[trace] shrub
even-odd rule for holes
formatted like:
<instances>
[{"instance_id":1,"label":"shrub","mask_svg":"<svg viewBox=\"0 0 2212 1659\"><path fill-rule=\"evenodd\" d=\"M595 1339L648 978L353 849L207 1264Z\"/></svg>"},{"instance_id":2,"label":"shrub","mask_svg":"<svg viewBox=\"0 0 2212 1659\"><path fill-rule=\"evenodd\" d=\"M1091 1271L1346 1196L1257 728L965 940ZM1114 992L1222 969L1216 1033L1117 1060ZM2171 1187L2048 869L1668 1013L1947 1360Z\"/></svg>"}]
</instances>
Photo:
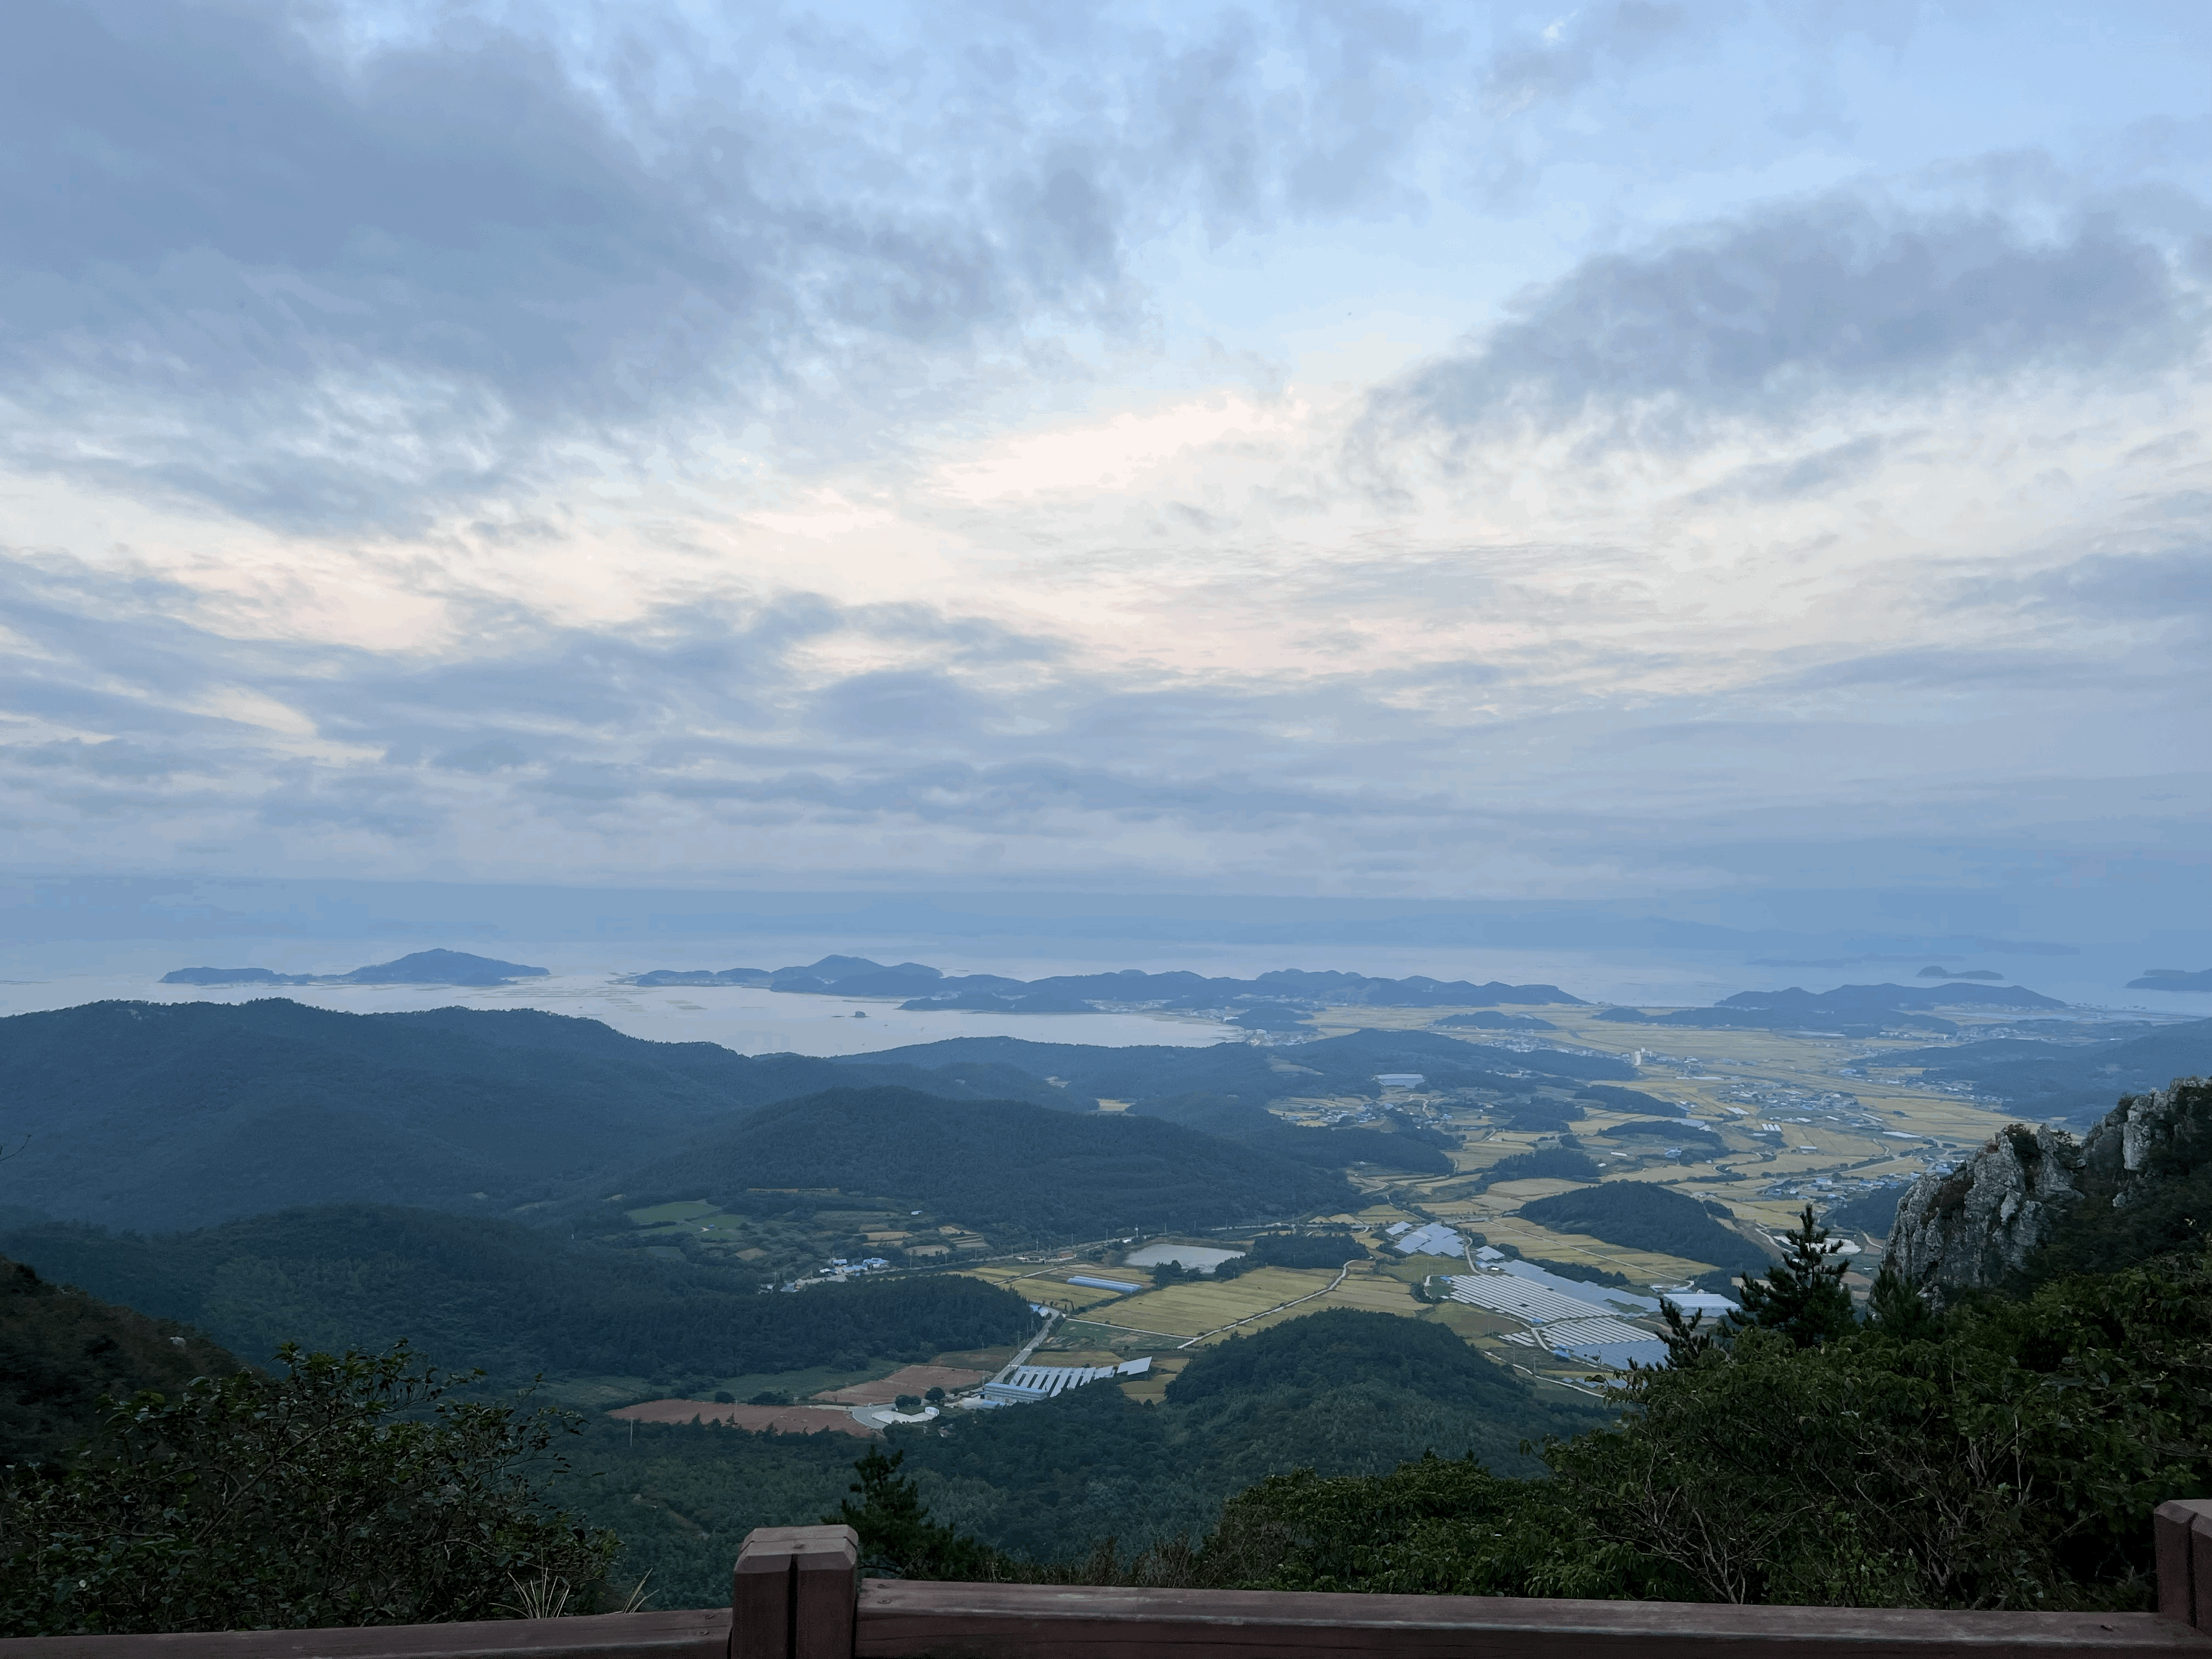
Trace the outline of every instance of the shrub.
<instances>
[{"instance_id":1,"label":"shrub","mask_svg":"<svg viewBox=\"0 0 2212 1659\"><path fill-rule=\"evenodd\" d=\"M550 1451L556 1435L575 1428L569 1414L449 1398L455 1382L419 1362L403 1344L386 1354L305 1354L288 1345L273 1376L249 1371L192 1381L174 1399L150 1392L113 1402L100 1432L58 1471L9 1469L0 1487L0 1632L20 1635L289 1628L478 1620L558 1609L601 1581L617 1547L612 1533L587 1531L542 1503L537 1482L566 1469Z\"/></svg>"}]
</instances>

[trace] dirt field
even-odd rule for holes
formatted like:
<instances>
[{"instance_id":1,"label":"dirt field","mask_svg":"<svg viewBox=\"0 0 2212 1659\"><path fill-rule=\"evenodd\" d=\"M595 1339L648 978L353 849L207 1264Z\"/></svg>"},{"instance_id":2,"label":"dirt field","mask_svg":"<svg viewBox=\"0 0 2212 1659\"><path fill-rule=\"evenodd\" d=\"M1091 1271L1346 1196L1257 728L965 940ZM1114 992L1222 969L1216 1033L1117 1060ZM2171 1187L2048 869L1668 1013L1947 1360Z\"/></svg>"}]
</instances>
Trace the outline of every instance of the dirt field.
<instances>
[{"instance_id":1,"label":"dirt field","mask_svg":"<svg viewBox=\"0 0 2212 1659\"><path fill-rule=\"evenodd\" d=\"M883 1378L817 1394L811 1397L816 1401L851 1405L890 1405L901 1395L920 1395L933 1386L951 1391L970 1387L988 1380L989 1373L931 1364L908 1365Z\"/></svg>"},{"instance_id":2,"label":"dirt field","mask_svg":"<svg viewBox=\"0 0 2212 1659\"><path fill-rule=\"evenodd\" d=\"M685 1400L663 1400L642 1402L611 1412L608 1415L618 1419L654 1423L720 1422L751 1431L768 1430L786 1433L841 1432L869 1438L872 1431L856 1421L844 1407L812 1406L764 1407L720 1404Z\"/></svg>"}]
</instances>

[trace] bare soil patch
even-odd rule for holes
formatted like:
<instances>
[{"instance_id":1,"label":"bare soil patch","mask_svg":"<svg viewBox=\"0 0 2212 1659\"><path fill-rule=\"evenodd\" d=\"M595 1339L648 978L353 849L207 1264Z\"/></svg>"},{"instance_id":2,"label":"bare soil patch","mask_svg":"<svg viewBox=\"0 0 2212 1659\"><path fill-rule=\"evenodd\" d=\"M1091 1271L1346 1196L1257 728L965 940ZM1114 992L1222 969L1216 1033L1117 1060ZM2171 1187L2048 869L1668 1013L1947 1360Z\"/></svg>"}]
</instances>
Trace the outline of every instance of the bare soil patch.
<instances>
[{"instance_id":1,"label":"bare soil patch","mask_svg":"<svg viewBox=\"0 0 2212 1659\"><path fill-rule=\"evenodd\" d=\"M872 1431L855 1421L843 1408L805 1406L775 1407L723 1404L672 1399L642 1402L611 1412L609 1415L618 1419L654 1423L719 1422L750 1431L769 1430L782 1433L836 1431L869 1438Z\"/></svg>"},{"instance_id":2,"label":"bare soil patch","mask_svg":"<svg viewBox=\"0 0 2212 1659\"><path fill-rule=\"evenodd\" d=\"M940 1387L951 1391L970 1387L988 1380L991 1373L933 1364L908 1365L882 1378L821 1393L812 1397L817 1401L854 1405L878 1405L893 1403L901 1395L920 1395L931 1387Z\"/></svg>"}]
</instances>

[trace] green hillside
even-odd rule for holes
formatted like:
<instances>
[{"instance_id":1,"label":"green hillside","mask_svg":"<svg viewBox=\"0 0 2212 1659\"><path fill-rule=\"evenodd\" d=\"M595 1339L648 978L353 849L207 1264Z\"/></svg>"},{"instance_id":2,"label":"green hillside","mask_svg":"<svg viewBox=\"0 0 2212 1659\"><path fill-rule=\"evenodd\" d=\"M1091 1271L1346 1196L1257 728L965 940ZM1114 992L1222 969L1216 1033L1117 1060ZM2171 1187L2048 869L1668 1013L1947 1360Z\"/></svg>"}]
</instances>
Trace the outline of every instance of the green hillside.
<instances>
[{"instance_id":1,"label":"green hillside","mask_svg":"<svg viewBox=\"0 0 2212 1659\"><path fill-rule=\"evenodd\" d=\"M240 1005L105 1003L0 1018L0 1097L9 1103L9 1133L26 1144L8 1163L9 1201L60 1218L143 1230L197 1226L300 1204L343 1200L409 1204L493 1214L673 1150L695 1132L763 1103L854 1082L854 1072L799 1055L744 1056L714 1043L658 1043L626 1036L599 1023L528 1010L465 1010L356 1015L273 999ZM974 1079L906 1066L869 1066L863 1076L957 1098L1019 1097L1088 1107L1024 1072Z\"/></svg>"},{"instance_id":2,"label":"green hillside","mask_svg":"<svg viewBox=\"0 0 2212 1659\"><path fill-rule=\"evenodd\" d=\"M1641 1182L1619 1181L1558 1194L1524 1204L1518 1213L1554 1231L1581 1234L1632 1249L1655 1251L1732 1269L1762 1273L1770 1260L1760 1249L1714 1218L1728 1211L1710 1200L1702 1203L1662 1187Z\"/></svg>"},{"instance_id":3,"label":"green hillside","mask_svg":"<svg viewBox=\"0 0 2212 1659\"><path fill-rule=\"evenodd\" d=\"M1431 1449L1453 1457L1469 1452L1501 1471L1534 1471L1522 1441L1576 1433L1610 1415L1565 1400L1552 1404L1439 1326L1382 1314L1335 1310L1287 1322L1255 1336L1200 1352L1160 1405L1136 1404L1111 1384L1093 1384L1041 1404L954 1418L950 1431L894 1430L890 1447L902 1450L935 1516L1030 1561L1081 1561L1110 1535L1126 1555L1158 1538L1182 1535L1194 1541L1214 1526L1224 1498L1269 1475L1304 1467L1336 1474L1382 1473ZM844 1498L861 1443L830 1435L805 1439L671 1425L629 1434L599 1428L578 1467L601 1472L565 1486L560 1499L623 1531L628 1551L621 1574L653 1570L663 1606L715 1606L727 1596L728 1561L749 1527L815 1521Z\"/></svg>"},{"instance_id":4,"label":"green hillside","mask_svg":"<svg viewBox=\"0 0 2212 1659\"><path fill-rule=\"evenodd\" d=\"M92 1432L99 1419L101 1395L126 1396L143 1389L173 1393L195 1376L235 1371L239 1362L197 1330L94 1298L79 1289L58 1285L21 1261L0 1257L0 1463L32 1462L53 1457Z\"/></svg>"},{"instance_id":5,"label":"green hillside","mask_svg":"<svg viewBox=\"0 0 2212 1659\"><path fill-rule=\"evenodd\" d=\"M684 1198L725 1199L753 1188L819 1187L884 1193L1010 1243L1091 1239L1139 1229L1158 1231L1272 1219L1344 1206L1355 1196L1343 1177L1260 1147L1243 1146L1139 1114L1070 1114L1016 1102L956 1103L904 1088L842 1089L771 1105L690 1143L683 1152L633 1170L613 1182L629 1206Z\"/></svg>"},{"instance_id":6,"label":"green hillside","mask_svg":"<svg viewBox=\"0 0 2212 1659\"><path fill-rule=\"evenodd\" d=\"M118 1303L210 1331L239 1352L263 1361L288 1339L313 1349L385 1348L403 1339L445 1367L483 1367L501 1379L635 1375L685 1392L696 1380L832 1364L854 1370L872 1358L924 1358L938 1352L1016 1341L1035 1322L1021 1297L967 1277L948 1276L823 1285L795 1295L762 1294L726 1271L576 1243L514 1223L394 1206L338 1205L287 1211L180 1235L149 1237L60 1224L0 1235L0 1249Z\"/></svg>"}]
</instances>

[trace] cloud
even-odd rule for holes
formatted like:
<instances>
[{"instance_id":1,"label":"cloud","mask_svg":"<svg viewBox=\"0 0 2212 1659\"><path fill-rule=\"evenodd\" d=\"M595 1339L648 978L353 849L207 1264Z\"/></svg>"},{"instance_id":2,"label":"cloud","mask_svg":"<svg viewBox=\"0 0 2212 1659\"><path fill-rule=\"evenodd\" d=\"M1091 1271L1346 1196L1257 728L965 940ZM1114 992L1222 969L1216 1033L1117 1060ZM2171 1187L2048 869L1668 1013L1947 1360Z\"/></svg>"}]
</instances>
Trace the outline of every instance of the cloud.
<instances>
[{"instance_id":1,"label":"cloud","mask_svg":"<svg viewBox=\"0 0 2212 1659\"><path fill-rule=\"evenodd\" d=\"M2108 216L2083 216L2062 234L2033 238L1991 212L1895 212L1851 195L1790 203L1667 240L1642 252L1598 255L1512 302L1505 319L1458 352L1428 363L1374 396L1370 437L1440 434L1449 451L1516 433L1587 431L1594 441L1678 450L1698 446L1735 421L1786 425L1844 398L1887 404L1964 381L1990 388L2053 372L2112 384L2191 362L2204 341L2203 303L2160 244Z\"/></svg>"},{"instance_id":2,"label":"cloud","mask_svg":"<svg viewBox=\"0 0 2212 1659\"><path fill-rule=\"evenodd\" d=\"M1699 33L1685 8L1638 0L1620 0L1614 4L1581 7L1539 27L1507 33L1494 52L1481 82L1486 104L1500 113L1513 114L1540 100L1566 96L1600 79L1612 79Z\"/></svg>"},{"instance_id":3,"label":"cloud","mask_svg":"<svg viewBox=\"0 0 2212 1659\"><path fill-rule=\"evenodd\" d=\"M2014 607L2032 617L2070 624L2120 624L2139 631L2161 623L2179 626L2188 635L2201 635L2212 628L2212 543L2195 538L2183 544L2149 548L2140 551L2090 553L2032 573L1984 576L1959 582L1951 599L1955 606ZM2178 518L2212 514L2212 501L2199 492L2163 503Z\"/></svg>"},{"instance_id":4,"label":"cloud","mask_svg":"<svg viewBox=\"0 0 2212 1659\"><path fill-rule=\"evenodd\" d=\"M1789 501L1811 497L1864 481L1877 472L1889 444L1881 437L1868 435L1844 441L1788 461L1751 464L1738 469L1717 483L1697 492L1692 498L1703 505L1738 501L1758 502Z\"/></svg>"},{"instance_id":5,"label":"cloud","mask_svg":"<svg viewBox=\"0 0 2212 1659\"><path fill-rule=\"evenodd\" d=\"M548 473L602 477L731 439L814 457L865 448L908 420L942 418L1006 361L1033 375L1066 332L1139 327L1129 246L1196 213L1218 234L1291 216L1407 211L1418 198L1389 181L1426 106L1419 85L1444 47L1418 10L1318 5L1260 24L1237 12L1193 17L1182 33L1017 10L883 21L884 35L763 8L694 21L652 6L590 19L498 8L496 22L456 8L417 27L302 7L23 0L0 76L0 450L21 465L195 499L285 527L417 525L450 502L525 490Z\"/></svg>"},{"instance_id":6,"label":"cloud","mask_svg":"<svg viewBox=\"0 0 2212 1659\"><path fill-rule=\"evenodd\" d=\"M633 878L639 869L709 879L769 868L838 876L986 865L1010 880L1370 884L1401 891L1558 893L1641 881L1718 840L1880 831L1891 816L1940 824L1960 801L2008 799L2007 823L2075 811L2086 787L2006 794L2063 752L2118 774L2173 768L2156 722L2124 722L2148 671L2029 632L2020 645L1753 653L1692 693L1647 691L1638 644L1555 641L1529 653L1276 675L1095 664L1060 641L931 607L695 598L623 622L561 624L510 605L496 629L430 652L252 637L200 614L189 591L47 560L0 560L15 678L0 686L0 816L21 858L66 855L80 867L131 867L151 848L212 868ZM2157 604L2182 567L2135 584L2096 566L2065 579Z\"/></svg>"}]
</instances>

